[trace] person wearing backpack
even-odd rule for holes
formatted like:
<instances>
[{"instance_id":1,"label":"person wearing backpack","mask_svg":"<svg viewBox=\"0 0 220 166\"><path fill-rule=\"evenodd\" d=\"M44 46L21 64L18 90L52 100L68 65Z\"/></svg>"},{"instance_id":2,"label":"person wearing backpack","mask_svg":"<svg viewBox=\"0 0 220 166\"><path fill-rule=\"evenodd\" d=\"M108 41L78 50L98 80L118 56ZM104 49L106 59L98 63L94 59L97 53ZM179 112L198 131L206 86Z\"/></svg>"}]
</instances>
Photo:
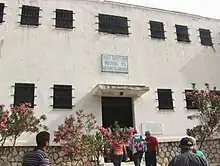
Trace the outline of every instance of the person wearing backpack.
<instances>
[{"instance_id":1,"label":"person wearing backpack","mask_svg":"<svg viewBox=\"0 0 220 166\"><path fill-rule=\"evenodd\" d=\"M133 134L133 136L130 142L130 148L132 152L133 156L134 164L136 166L140 166L141 164L142 159L143 155L143 154L146 150L146 145L143 137L139 134L138 134L136 130L135 130Z\"/></svg>"}]
</instances>

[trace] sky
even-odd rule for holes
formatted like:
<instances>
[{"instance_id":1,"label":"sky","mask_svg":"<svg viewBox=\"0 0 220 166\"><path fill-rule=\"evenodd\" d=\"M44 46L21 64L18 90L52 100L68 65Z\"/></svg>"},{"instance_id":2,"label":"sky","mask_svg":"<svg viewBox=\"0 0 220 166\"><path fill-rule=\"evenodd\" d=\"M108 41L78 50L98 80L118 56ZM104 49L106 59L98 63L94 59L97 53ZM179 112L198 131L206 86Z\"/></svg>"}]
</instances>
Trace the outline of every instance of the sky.
<instances>
[{"instance_id":1,"label":"sky","mask_svg":"<svg viewBox=\"0 0 220 166\"><path fill-rule=\"evenodd\" d=\"M133 4L140 5L157 8L171 10L177 11L194 14L203 16L207 17L220 19L220 0L111 0L114 1Z\"/></svg>"}]
</instances>

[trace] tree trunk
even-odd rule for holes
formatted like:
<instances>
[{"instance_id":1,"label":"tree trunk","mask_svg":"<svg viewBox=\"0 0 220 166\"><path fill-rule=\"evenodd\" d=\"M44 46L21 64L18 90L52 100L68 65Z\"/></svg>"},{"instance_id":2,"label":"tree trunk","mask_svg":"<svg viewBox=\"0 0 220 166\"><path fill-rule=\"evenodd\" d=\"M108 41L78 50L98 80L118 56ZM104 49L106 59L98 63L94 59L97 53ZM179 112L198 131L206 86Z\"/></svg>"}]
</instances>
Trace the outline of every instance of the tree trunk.
<instances>
[{"instance_id":1,"label":"tree trunk","mask_svg":"<svg viewBox=\"0 0 220 166\"><path fill-rule=\"evenodd\" d=\"M1 141L3 141L1 145L1 146L5 146L4 145L6 141L7 137L6 137Z\"/></svg>"},{"instance_id":2,"label":"tree trunk","mask_svg":"<svg viewBox=\"0 0 220 166\"><path fill-rule=\"evenodd\" d=\"M17 134L14 138L13 143L13 150L15 147L15 145L18 137Z\"/></svg>"}]
</instances>

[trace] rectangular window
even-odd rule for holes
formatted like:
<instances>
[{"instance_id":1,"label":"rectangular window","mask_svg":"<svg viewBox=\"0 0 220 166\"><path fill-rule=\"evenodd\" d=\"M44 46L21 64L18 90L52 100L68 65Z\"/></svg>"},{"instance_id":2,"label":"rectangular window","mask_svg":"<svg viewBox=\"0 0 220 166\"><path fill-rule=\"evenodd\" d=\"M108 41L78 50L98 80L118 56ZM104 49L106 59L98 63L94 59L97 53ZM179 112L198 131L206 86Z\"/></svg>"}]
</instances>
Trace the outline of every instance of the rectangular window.
<instances>
[{"instance_id":1,"label":"rectangular window","mask_svg":"<svg viewBox=\"0 0 220 166\"><path fill-rule=\"evenodd\" d=\"M186 106L187 109L198 109L198 108L194 103L193 105L193 100L191 99L189 95L186 95L191 93L194 91L192 90L185 90L185 94Z\"/></svg>"},{"instance_id":2,"label":"rectangular window","mask_svg":"<svg viewBox=\"0 0 220 166\"><path fill-rule=\"evenodd\" d=\"M98 15L99 21L99 32L103 32L112 34L116 34L129 35L128 28L128 21L127 17L116 16L112 15L100 14Z\"/></svg>"},{"instance_id":3,"label":"rectangular window","mask_svg":"<svg viewBox=\"0 0 220 166\"><path fill-rule=\"evenodd\" d=\"M55 109L72 109L73 105L72 107L72 86L70 85L54 85L53 107Z\"/></svg>"},{"instance_id":4,"label":"rectangular window","mask_svg":"<svg viewBox=\"0 0 220 166\"><path fill-rule=\"evenodd\" d=\"M56 9L56 18L55 27L58 28L73 29L73 11L70 10Z\"/></svg>"},{"instance_id":5,"label":"rectangular window","mask_svg":"<svg viewBox=\"0 0 220 166\"><path fill-rule=\"evenodd\" d=\"M202 45L209 46L213 46L212 40L211 33L209 29L202 29L200 28L199 30L201 42Z\"/></svg>"},{"instance_id":6,"label":"rectangular window","mask_svg":"<svg viewBox=\"0 0 220 166\"><path fill-rule=\"evenodd\" d=\"M159 105L159 109L171 109L175 108L173 106L172 91L171 89L159 89L157 90L158 94L158 99Z\"/></svg>"},{"instance_id":7,"label":"rectangular window","mask_svg":"<svg viewBox=\"0 0 220 166\"><path fill-rule=\"evenodd\" d=\"M4 10L5 6L4 3L0 3L0 23L1 23L5 22L3 20L4 14Z\"/></svg>"},{"instance_id":8,"label":"rectangular window","mask_svg":"<svg viewBox=\"0 0 220 166\"><path fill-rule=\"evenodd\" d=\"M29 6L23 5L22 8L21 20L20 24L22 25L26 25L39 26L39 13L40 9L39 7Z\"/></svg>"},{"instance_id":9,"label":"rectangular window","mask_svg":"<svg viewBox=\"0 0 220 166\"><path fill-rule=\"evenodd\" d=\"M164 26L162 22L150 21L151 38L164 39L165 39L165 35Z\"/></svg>"},{"instance_id":10,"label":"rectangular window","mask_svg":"<svg viewBox=\"0 0 220 166\"><path fill-rule=\"evenodd\" d=\"M14 106L17 106L23 103L31 103L32 109L34 106L34 100L35 86L34 84L24 83L15 83L14 98Z\"/></svg>"},{"instance_id":11,"label":"rectangular window","mask_svg":"<svg viewBox=\"0 0 220 166\"><path fill-rule=\"evenodd\" d=\"M190 42L189 37L188 31L188 27L187 26L179 25L175 25L176 29L177 41Z\"/></svg>"}]
</instances>

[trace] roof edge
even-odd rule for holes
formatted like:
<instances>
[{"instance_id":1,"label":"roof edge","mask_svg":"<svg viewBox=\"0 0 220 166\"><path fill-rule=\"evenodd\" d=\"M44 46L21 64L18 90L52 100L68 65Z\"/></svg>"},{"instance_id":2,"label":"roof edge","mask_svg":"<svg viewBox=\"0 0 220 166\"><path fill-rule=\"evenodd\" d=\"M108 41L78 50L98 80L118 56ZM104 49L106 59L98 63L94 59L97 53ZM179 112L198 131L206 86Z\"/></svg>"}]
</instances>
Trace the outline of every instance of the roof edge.
<instances>
[{"instance_id":1,"label":"roof edge","mask_svg":"<svg viewBox=\"0 0 220 166\"><path fill-rule=\"evenodd\" d=\"M144 10L149 10L162 12L167 13L174 14L178 14L184 16L190 16L194 18L203 19L211 20L220 21L220 17L219 19L217 18L206 17L204 16L193 14L182 12L177 11L173 10L162 9L158 8L150 7L139 5L132 4L121 2L116 2L108 0L101 0L98 2L103 3L111 4L115 5L127 7L131 7L131 8L133 7Z\"/></svg>"}]
</instances>

